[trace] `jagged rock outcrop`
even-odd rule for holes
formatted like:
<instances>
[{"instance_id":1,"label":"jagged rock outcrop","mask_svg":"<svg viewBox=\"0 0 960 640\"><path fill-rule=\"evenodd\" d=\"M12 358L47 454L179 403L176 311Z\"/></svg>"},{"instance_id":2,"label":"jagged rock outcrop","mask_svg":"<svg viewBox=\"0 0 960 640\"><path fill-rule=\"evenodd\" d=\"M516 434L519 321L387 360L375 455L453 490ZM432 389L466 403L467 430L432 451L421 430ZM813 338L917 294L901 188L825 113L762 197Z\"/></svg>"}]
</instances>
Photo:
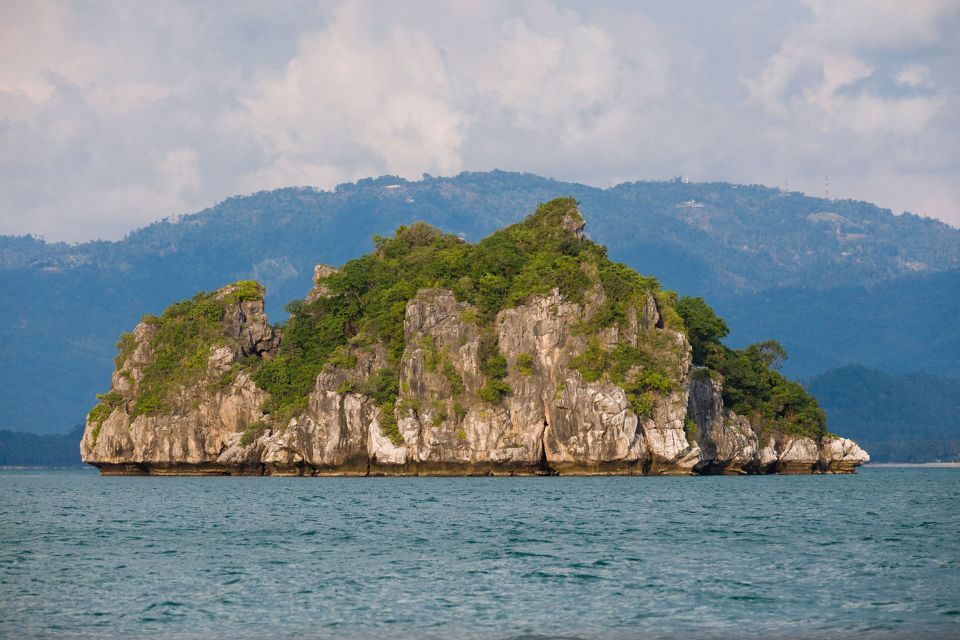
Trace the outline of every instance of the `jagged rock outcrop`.
<instances>
[{"instance_id":1,"label":"jagged rock outcrop","mask_svg":"<svg viewBox=\"0 0 960 640\"><path fill-rule=\"evenodd\" d=\"M586 381L570 365L571 359L584 350L588 339L576 330L587 314L581 304L567 301L556 291L499 313L495 321L497 346L506 360L509 372L505 380L512 391L499 406L475 398L484 381L480 359L480 327L465 319L475 311L456 299L450 290L422 290L407 306L405 329L406 348L401 367L400 431L406 443L404 461L412 469L457 468L486 473L642 473L655 464L657 472L687 473L698 457L683 433L684 398L678 393L658 401L654 416L640 420L630 411L624 390L608 382ZM601 338L613 344L626 337L607 331ZM391 465L378 456L377 467L389 473Z\"/></svg>"},{"instance_id":2,"label":"jagged rock outcrop","mask_svg":"<svg viewBox=\"0 0 960 640\"><path fill-rule=\"evenodd\" d=\"M313 282L314 286L305 298L305 303L311 303L322 297L329 295L329 290L323 282L324 279L337 272L337 268L322 264L317 264L314 269Z\"/></svg>"},{"instance_id":3,"label":"jagged rock outcrop","mask_svg":"<svg viewBox=\"0 0 960 640\"><path fill-rule=\"evenodd\" d=\"M381 347L370 351L356 350L357 365L348 371L329 367L318 376L314 390L310 394L307 409L303 415L292 419L285 428L267 434L256 443L255 447L261 450L261 461L265 466L265 471L274 475L325 475L366 475L370 456L371 430L379 435L379 410L369 397L347 390L349 382L360 383L386 364L386 359Z\"/></svg>"},{"instance_id":4,"label":"jagged rock outcrop","mask_svg":"<svg viewBox=\"0 0 960 640\"><path fill-rule=\"evenodd\" d=\"M856 467L870 461L870 455L854 442L846 438L830 436L822 440L819 459L820 471L827 473L853 473Z\"/></svg>"},{"instance_id":5,"label":"jagged rock outcrop","mask_svg":"<svg viewBox=\"0 0 960 640\"><path fill-rule=\"evenodd\" d=\"M562 261L569 281L586 283L576 297L548 287L487 314L446 287L420 288L404 299L402 334L390 342L346 325L335 356L317 362L292 409L270 413L270 394L256 383L265 364L283 363L284 335L267 324L261 286L246 281L171 307L162 318L145 319L118 344L121 350L110 390L90 414L81 446L82 459L107 473L324 475L605 474L631 475L712 473L850 473L870 458L854 442L841 438L814 439L780 433L757 434L748 419L724 408L721 378L704 368L694 367L687 337L663 319L666 312L648 287L615 265L601 278L597 263ZM327 283L340 272L319 264L307 300L310 309L337 303ZM574 242L583 242L583 218L569 206L552 224ZM613 306L606 281L620 287L619 307ZM421 228L406 242L419 242L430 233ZM279 368L268 375L290 376Z\"/></svg>"},{"instance_id":6,"label":"jagged rock outcrop","mask_svg":"<svg viewBox=\"0 0 960 640\"><path fill-rule=\"evenodd\" d=\"M696 467L704 473L742 474L758 470L761 466L757 436L746 419L724 410L721 394L722 389L719 381L710 377L706 368L698 368L694 373L689 385L688 417L696 424L701 455Z\"/></svg>"},{"instance_id":7,"label":"jagged rock outcrop","mask_svg":"<svg viewBox=\"0 0 960 640\"><path fill-rule=\"evenodd\" d=\"M686 386L659 399L651 415L639 419L630 409L625 391L610 382L586 382L569 362L586 348L586 337L576 330L583 318L583 305L567 301L556 291L499 313L495 322L499 348L508 362L511 393L499 407L475 399L484 382L480 359L480 328L470 320L474 310L445 289L422 290L407 306L404 325L406 347L400 366L401 393L397 411L401 444L380 433L381 410L370 397L353 390L388 364L381 344L351 348L356 365L348 369L327 367L318 377L306 411L281 428L265 429L250 442L240 443L243 432L265 418L260 408L266 396L244 371L213 393L209 387L245 355L272 355L279 340L266 321L261 300L228 304L222 324L229 345L210 349L207 376L182 393L185 402L172 416L132 416L121 405L104 420L95 437L89 425L82 446L83 459L110 473L266 473L276 475L457 474L562 474L813 473L849 473L870 458L852 441L837 437L818 444L808 437L775 436L761 446L748 420L723 408L721 384L702 368L690 369L689 349L682 334L673 333L680 355L675 364ZM133 332L136 345L114 375L112 391L129 396L152 357L150 339L156 328L141 322ZM646 321L624 332L607 331L601 338L609 344L637 342L635 331L656 330L659 318L653 300L637 314ZM684 426L690 420L698 427L696 441L690 444Z\"/></svg>"},{"instance_id":8,"label":"jagged rock outcrop","mask_svg":"<svg viewBox=\"0 0 960 640\"><path fill-rule=\"evenodd\" d=\"M700 473L720 474L768 473L803 474L819 472L830 473L853 473L856 467L869 461L869 455L851 440L828 436L819 444L810 437L785 434L768 435L762 443L747 419L723 408L721 383L711 377L705 368L697 368L689 383L688 416L696 424L701 455L696 467Z\"/></svg>"},{"instance_id":9,"label":"jagged rock outcrop","mask_svg":"<svg viewBox=\"0 0 960 640\"><path fill-rule=\"evenodd\" d=\"M586 338L575 330L584 318L582 305L565 301L557 291L498 314L495 321L498 348L507 360L512 393L499 405L481 401L476 396L485 382L480 359L481 329L469 319L475 310L445 289L422 290L407 306L404 323L406 348L401 362L397 425L403 441L398 443L380 433L381 410L370 398L352 391L388 364L381 345L351 349L357 365L347 370L329 366L318 378L306 414L291 421L285 429L266 433L245 448L234 442L218 462L258 460L270 474L418 474L663 473L688 474L697 461L699 450L684 436L685 396L679 391L659 400L652 415L641 420L630 411L624 390L608 382L587 382L569 366L570 360L585 348ZM680 356L676 365L681 372L689 370L689 357L683 335L673 334ZM605 339L615 344L619 338L636 343L636 336L606 332ZM522 368L518 363L525 357L530 361Z\"/></svg>"},{"instance_id":10,"label":"jagged rock outcrop","mask_svg":"<svg viewBox=\"0 0 960 640\"><path fill-rule=\"evenodd\" d=\"M270 357L276 353L280 340L273 327L268 323L262 299L252 300L243 299L225 305L222 321L224 330L224 336L235 345L235 355L239 357L248 356ZM216 292L215 299L222 302L237 293L237 285L230 285Z\"/></svg>"},{"instance_id":11,"label":"jagged rock outcrop","mask_svg":"<svg viewBox=\"0 0 960 640\"><path fill-rule=\"evenodd\" d=\"M209 346L199 378L179 389L173 402L163 416L140 415L134 411L132 399L143 381L147 368L156 358L151 342L158 330L154 323L144 321L137 325L130 339L132 343L113 375L111 389L107 396L112 407L108 414L90 417L81 444L82 461L98 465L104 473L201 473L256 472L258 462L255 458L220 461L221 455L252 425L263 419L262 405L267 395L254 384L247 372L236 370L235 365L242 357L253 354L268 357L275 353L279 340L267 321L262 300L226 300L236 292L232 285L216 292L215 298L223 304L222 334L223 344Z\"/></svg>"}]
</instances>

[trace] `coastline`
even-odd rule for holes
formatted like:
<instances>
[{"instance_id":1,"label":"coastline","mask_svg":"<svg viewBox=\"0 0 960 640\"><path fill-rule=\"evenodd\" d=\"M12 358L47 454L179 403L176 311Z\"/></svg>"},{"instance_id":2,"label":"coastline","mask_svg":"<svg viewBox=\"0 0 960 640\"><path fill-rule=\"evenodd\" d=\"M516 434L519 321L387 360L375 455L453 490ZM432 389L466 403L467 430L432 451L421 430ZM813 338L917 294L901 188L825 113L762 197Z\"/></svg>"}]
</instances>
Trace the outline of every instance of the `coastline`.
<instances>
[{"instance_id":1,"label":"coastline","mask_svg":"<svg viewBox=\"0 0 960 640\"><path fill-rule=\"evenodd\" d=\"M960 462L947 462L925 463L894 463L867 463L863 465L863 469L872 468L956 468L960 469Z\"/></svg>"},{"instance_id":2,"label":"coastline","mask_svg":"<svg viewBox=\"0 0 960 640\"><path fill-rule=\"evenodd\" d=\"M80 463L73 465L0 465L0 471L19 470L61 470L82 469L89 468L90 465Z\"/></svg>"}]
</instances>

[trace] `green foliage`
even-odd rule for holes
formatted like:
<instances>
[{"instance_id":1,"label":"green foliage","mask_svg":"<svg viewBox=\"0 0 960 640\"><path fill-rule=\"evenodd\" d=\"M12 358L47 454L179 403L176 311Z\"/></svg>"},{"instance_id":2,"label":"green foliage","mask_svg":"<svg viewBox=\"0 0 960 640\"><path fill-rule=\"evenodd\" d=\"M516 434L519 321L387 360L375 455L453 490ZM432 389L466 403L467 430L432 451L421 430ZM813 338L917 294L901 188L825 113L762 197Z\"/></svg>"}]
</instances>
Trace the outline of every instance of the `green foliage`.
<instances>
[{"instance_id":1,"label":"green foliage","mask_svg":"<svg viewBox=\"0 0 960 640\"><path fill-rule=\"evenodd\" d=\"M399 389L397 372L404 347L403 321L407 305L419 290L440 287L450 289L466 305L460 319L477 324L482 335L479 355L484 382L477 394L482 401L496 404L513 391L506 382L508 366L497 345L492 321L500 311L556 289L568 300L582 302L592 287L603 286L604 303L581 329L589 335L609 327L626 328L633 309L641 312L652 295L665 327L688 334L697 364L703 364L723 375L727 405L759 421L759 427L805 433L824 432L823 413L801 386L788 381L774 371L786 355L776 342L761 343L736 352L720 344L729 329L701 298L678 298L674 292L660 290L660 283L608 258L605 248L575 235L571 230L580 220L574 200L563 198L543 204L523 222L506 227L474 245L422 223L399 227L393 237L374 237L375 252L351 261L321 281L330 294L311 303L295 302L286 307L291 317L281 326L282 344L276 357L243 363L257 384L271 395L263 408L273 424L283 424L306 408L308 395L325 365L348 369L356 366L355 349L378 342L385 347L389 365L358 386L344 382L342 392L355 391L372 397L380 409L383 432L396 442L403 442L396 423ZM208 293L169 307L160 318L150 321L157 328L152 344L155 356L144 375L133 409L135 414L170 410L173 392L202 376L211 347L224 342L221 323L224 304L263 297L263 287L252 281L241 281L219 302ZM632 409L639 417L651 415L657 396L674 392L678 347L669 334L641 326L643 334L636 347L621 344L608 350L595 339L570 363L586 381L609 380L625 389ZM440 371L449 383L454 399L464 393L463 379L432 339L423 339L424 363L428 371ZM533 357L522 353L515 364L519 375L532 375ZM120 337L118 360L132 349L132 338Z\"/></svg>"},{"instance_id":2,"label":"green foliage","mask_svg":"<svg viewBox=\"0 0 960 640\"><path fill-rule=\"evenodd\" d=\"M499 352L496 341L496 337L490 327L481 332L479 351L479 356L481 364L481 371L485 378L485 384L478 392L478 397L482 400L489 403L498 403L502 397L511 393L512 389L504 380L508 372L508 363L504 356Z\"/></svg>"},{"instance_id":3,"label":"green foliage","mask_svg":"<svg viewBox=\"0 0 960 640\"><path fill-rule=\"evenodd\" d=\"M347 345L345 330L346 319L325 297L309 305L299 301L292 303L286 307L292 316L282 328L282 339L280 351L276 357L255 363L253 377L256 384L269 393L270 397L262 409L272 415L275 424L285 424L290 418L306 409L308 395L325 363L337 351L338 355L333 358L334 364L351 365L352 357L347 355L344 349Z\"/></svg>"},{"instance_id":4,"label":"green foliage","mask_svg":"<svg viewBox=\"0 0 960 640\"><path fill-rule=\"evenodd\" d=\"M156 329L148 340L154 355L143 371L143 376L138 385L130 417L171 411L173 399L181 387L188 387L199 381L207 370L207 362L212 347L225 344L222 321L226 305L231 304L231 299L218 300L215 293L199 293L191 299L170 305L159 318L150 322ZM238 294L247 294L249 286L238 282ZM122 348L130 348L129 341L121 338ZM254 282L258 295L262 295L262 289Z\"/></svg>"},{"instance_id":5,"label":"green foliage","mask_svg":"<svg viewBox=\"0 0 960 640\"><path fill-rule=\"evenodd\" d=\"M444 359L442 367L442 371L450 386L452 394L456 397L463 393L465 389L462 377L453 365L448 359Z\"/></svg>"},{"instance_id":6,"label":"green foliage","mask_svg":"<svg viewBox=\"0 0 960 640\"><path fill-rule=\"evenodd\" d=\"M663 350L664 345L658 345L651 333L641 348L622 344L609 351L596 340L591 340L583 352L571 360L571 367L579 371L584 380L590 382L602 379L607 379L624 389L632 410L640 417L649 417L652 413L655 402L655 394L666 394L671 392L677 385L660 370L666 370L671 355L669 351Z\"/></svg>"},{"instance_id":7,"label":"green foliage","mask_svg":"<svg viewBox=\"0 0 960 640\"><path fill-rule=\"evenodd\" d=\"M786 350L780 345L778 341L772 339L751 345L747 349L751 356L761 360L767 368L778 369L782 363L788 356Z\"/></svg>"},{"instance_id":8,"label":"green foliage","mask_svg":"<svg viewBox=\"0 0 960 640\"><path fill-rule=\"evenodd\" d=\"M358 388L358 392L373 398L378 405L394 401L399 393L397 376L394 370L387 368L383 368L378 370L374 375L369 377L360 384Z\"/></svg>"},{"instance_id":9,"label":"green foliage","mask_svg":"<svg viewBox=\"0 0 960 640\"><path fill-rule=\"evenodd\" d=\"M380 418L379 418L381 433L390 438L393 443L398 445L404 442L403 437L399 430L396 415L396 404L399 391L399 384L396 371L390 368L383 368L365 380L358 386L357 392L371 397L380 409Z\"/></svg>"},{"instance_id":10,"label":"green foliage","mask_svg":"<svg viewBox=\"0 0 960 640\"><path fill-rule=\"evenodd\" d=\"M686 328L682 317L677 310L678 299L676 291L662 290L655 290L654 295L661 317L663 323L666 328L676 331L685 332Z\"/></svg>"},{"instance_id":11,"label":"green foliage","mask_svg":"<svg viewBox=\"0 0 960 640\"><path fill-rule=\"evenodd\" d=\"M399 430L396 414L396 407L394 401L389 401L378 405L380 412L380 430L383 435L387 437L396 445L401 445L405 442L403 436Z\"/></svg>"},{"instance_id":12,"label":"green foliage","mask_svg":"<svg viewBox=\"0 0 960 640\"><path fill-rule=\"evenodd\" d=\"M92 430L92 442L95 447L102 426L104 422L115 409L119 408L125 399L123 395L115 390L104 394L96 394L99 402L88 414L88 419L94 426Z\"/></svg>"},{"instance_id":13,"label":"green foliage","mask_svg":"<svg viewBox=\"0 0 960 640\"><path fill-rule=\"evenodd\" d=\"M94 426L91 433L93 446L95 446L103 423L109 416L112 410L108 405L102 404L98 404L88 413L88 420L93 423Z\"/></svg>"},{"instance_id":14,"label":"green foliage","mask_svg":"<svg viewBox=\"0 0 960 640\"><path fill-rule=\"evenodd\" d=\"M458 429L455 435L456 435L457 440L464 442L468 440L468 436L465 430L463 429Z\"/></svg>"},{"instance_id":15,"label":"green foliage","mask_svg":"<svg viewBox=\"0 0 960 640\"><path fill-rule=\"evenodd\" d=\"M360 338L384 343L394 370L404 350L403 321L407 303L422 289L439 287L451 289L460 300L469 302L460 319L480 325L483 335L480 357L485 381L478 394L483 401L495 403L512 390L506 382L507 362L497 351L491 324L497 312L557 288L568 299L578 301L597 279L609 288L607 325L624 320L629 304L635 304L660 285L653 279L640 277L627 267L610 262L603 247L576 237L564 221L575 224L580 218L574 199L562 198L541 205L525 221L507 227L472 245L423 223L399 227L393 237L375 237L375 253L351 261L321 281L331 294L310 304L293 303L287 308L291 316L284 327L279 356L258 364L253 379L271 395L265 410L283 419L302 411L319 372L327 361L345 368L354 361L347 359L344 346ZM464 392L463 380L444 355L428 340L423 345L427 370L441 370L456 397ZM519 364L521 373L532 372L532 359L529 366Z\"/></svg>"},{"instance_id":16,"label":"green foliage","mask_svg":"<svg viewBox=\"0 0 960 640\"><path fill-rule=\"evenodd\" d=\"M118 351L118 353L114 360L115 365L117 369L121 369L124 363L132 354L136 346L136 342L132 333L124 332L121 335L116 344Z\"/></svg>"},{"instance_id":17,"label":"green foliage","mask_svg":"<svg viewBox=\"0 0 960 640\"><path fill-rule=\"evenodd\" d=\"M481 371L485 376L496 379L501 379L505 378L507 374L508 366L506 359L503 355L498 352L482 360Z\"/></svg>"},{"instance_id":18,"label":"green foliage","mask_svg":"<svg viewBox=\"0 0 960 640\"><path fill-rule=\"evenodd\" d=\"M488 317L493 316L504 304L504 300L509 289L509 282L502 276L488 273L482 275L478 282L478 292L476 302L479 309Z\"/></svg>"},{"instance_id":19,"label":"green foliage","mask_svg":"<svg viewBox=\"0 0 960 640\"><path fill-rule=\"evenodd\" d=\"M645 391L638 393L628 393L628 400L634 414L641 418L649 418L652 414L655 401L654 395L649 391Z\"/></svg>"},{"instance_id":20,"label":"green foliage","mask_svg":"<svg viewBox=\"0 0 960 640\"><path fill-rule=\"evenodd\" d=\"M520 353L517 358L517 366L521 375L526 376L530 376L533 372L533 359L530 353Z\"/></svg>"},{"instance_id":21,"label":"green foliage","mask_svg":"<svg viewBox=\"0 0 960 640\"><path fill-rule=\"evenodd\" d=\"M124 399L123 395L117 391L111 391L104 394L97 394L96 397L100 400L102 404L107 406L112 409L118 407L119 405Z\"/></svg>"},{"instance_id":22,"label":"green foliage","mask_svg":"<svg viewBox=\"0 0 960 640\"><path fill-rule=\"evenodd\" d=\"M687 327L695 364L707 366L721 375L723 380L723 399L726 407L749 418L754 428L760 433L779 432L821 439L826 432L826 416L814 397L805 391L802 386L783 377L776 370L787 357L787 353L776 340L767 340L736 351L722 345L721 339L728 334L728 327L701 298L683 297L677 304L677 310ZM701 370L693 374L701 379L710 373Z\"/></svg>"},{"instance_id":23,"label":"green foliage","mask_svg":"<svg viewBox=\"0 0 960 640\"><path fill-rule=\"evenodd\" d=\"M640 309L646 304L647 294L659 291L659 283L657 278L642 276L628 266L607 260L605 249L599 255L597 262L599 280L603 287L605 295L604 303L591 320L583 327L584 333L594 333L605 328L615 326L623 326L627 319L629 308Z\"/></svg>"},{"instance_id":24,"label":"green foliage","mask_svg":"<svg viewBox=\"0 0 960 640\"><path fill-rule=\"evenodd\" d=\"M341 345L334 350L330 355L327 361L330 365L341 369L348 370L354 368L358 361L351 351L348 345Z\"/></svg>"},{"instance_id":25,"label":"green foliage","mask_svg":"<svg viewBox=\"0 0 960 640\"><path fill-rule=\"evenodd\" d=\"M590 382L599 380L603 375L607 368L608 361L606 352L597 340L591 340L586 349L580 354L571 360L570 366L580 372L581 375L585 381Z\"/></svg>"},{"instance_id":26,"label":"green foliage","mask_svg":"<svg viewBox=\"0 0 960 640\"><path fill-rule=\"evenodd\" d=\"M512 305L520 304L533 295L546 295L555 287L568 299L578 302L583 302L583 293L590 285L590 280L582 268L580 260L574 257L557 253L559 247L549 251L538 251L530 257L510 284L508 302Z\"/></svg>"},{"instance_id":27,"label":"green foliage","mask_svg":"<svg viewBox=\"0 0 960 640\"><path fill-rule=\"evenodd\" d=\"M489 403L499 403L503 396L510 394L513 388L501 380L493 379L487 381L485 385L478 391L478 397L482 400Z\"/></svg>"},{"instance_id":28,"label":"green foliage","mask_svg":"<svg viewBox=\"0 0 960 640\"><path fill-rule=\"evenodd\" d=\"M693 420L689 418L685 418L684 425L684 432L689 445L693 445L697 443L699 435L699 428Z\"/></svg>"},{"instance_id":29,"label":"green foliage","mask_svg":"<svg viewBox=\"0 0 960 640\"><path fill-rule=\"evenodd\" d=\"M723 347L712 349L708 358L708 365L718 370L723 375L723 399L726 406L736 412L749 418L758 433L779 432L821 439L826 432L826 416L814 397L799 384L788 380L771 368L786 357L786 353L776 341L767 341L739 350L734 350Z\"/></svg>"},{"instance_id":30,"label":"green foliage","mask_svg":"<svg viewBox=\"0 0 960 640\"><path fill-rule=\"evenodd\" d=\"M460 320L465 323L471 324L475 324L481 321L480 315L475 307L470 307L463 311L460 315ZM465 278L468 280L470 278Z\"/></svg>"},{"instance_id":31,"label":"green foliage","mask_svg":"<svg viewBox=\"0 0 960 640\"><path fill-rule=\"evenodd\" d=\"M240 440L240 444L243 446L247 446L251 444L265 431L269 428L269 425L261 421L257 421L247 427L242 434Z\"/></svg>"},{"instance_id":32,"label":"green foliage","mask_svg":"<svg viewBox=\"0 0 960 640\"><path fill-rule=\"evenodd\" d=\"M234 283L231 287L231 291L222 297L224 304L235 304L242 301L255 300L262 300L265 292L263 286L254 280L242 280Z\"/></svg>"},{"instance_id":33,"label":"green foliage","mask_svg":"<svg viewBox=\"0 0 960 640\"><path fill-rule=\"evenodd\" d=\"M395 404L397 410L402 414L408 414L412 412L420 412L420 400L415 397L405 396L399 398Z\"/></svg>"},{"instance_id":34,"label":"green foliage","mask_svg":"<svg viewBox=\"0 0 960 640\"><path fill-rule=\"evenodd\" d=\"M420 345L424 352L424 365L428 372L435 372L439 365L441 359L441 355L438 350L434 336L423 336L420 340Z\"/></svg>"},{"instance_id":35,"label":"green foliage","mask_svg":"<svg viewBox=\"0 0 960 640\"><path fill-rule=\"evenodd\" d=\"M448 419L448 415L444 406L441 402L436 401L431 404L432 414L431 423L433 427L439 427Z\"/></svg>"},{"instance_id":36,"label":"green foliage","mask_svg":"<svg viewBox=\"0 0 960 640\"><path fill-rule=\"evenodd\" d=\"M689 297L685 296L678 301L676 309L687 329L687 335L692 347L694 363L698 365L704 364L709 350L730 332L726 324L701 297Z\"/></svg>"},{"instance_id":37,"label":"green foliage","mask_svg":"<svg viewBox=\"0 0 960 640\"><path fill-rule=\"evenodd\" d=\"M664 375L655 371L644 371L639 380L641 387L646 390L656 391L662 393L668 393L673 389L674 385L672 381Z\"/></svg>"}]
</instances>

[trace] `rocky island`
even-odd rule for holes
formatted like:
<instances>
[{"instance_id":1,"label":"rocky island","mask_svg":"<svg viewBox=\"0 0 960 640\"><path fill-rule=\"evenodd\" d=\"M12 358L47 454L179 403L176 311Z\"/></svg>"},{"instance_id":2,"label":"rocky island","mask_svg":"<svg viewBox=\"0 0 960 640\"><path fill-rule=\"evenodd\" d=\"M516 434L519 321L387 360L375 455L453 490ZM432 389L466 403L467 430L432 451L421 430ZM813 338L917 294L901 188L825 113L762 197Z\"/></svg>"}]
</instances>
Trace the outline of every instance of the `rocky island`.
<instances>
[{"instance_id":1,"label":"rocky island","mask_svg":"<svg viewBox=\"0 0 960 640\"><path fill-rule=\"evenodd\" d=\"M721 344L728 328L701 298L682 298L607 256L604 248L583 237L584 222L573 199L561 198L542 205L523 222L507 227L474 245L422 223L400 227L392 238L375 237L375 252L337 268L317 266L312 289L304 299L288 305L289 320L271 327L264 312L264 287L244 280L169 306L160 316L145 316L132 332L121 336L111 386L88 415L80 452L84 461L111 475L654 475L796 473L851 473L870 457L852 441L826 432L826 417L811 394L776 371L786 354L774 340L735 350Z\"/></svg>"}]
</instances>

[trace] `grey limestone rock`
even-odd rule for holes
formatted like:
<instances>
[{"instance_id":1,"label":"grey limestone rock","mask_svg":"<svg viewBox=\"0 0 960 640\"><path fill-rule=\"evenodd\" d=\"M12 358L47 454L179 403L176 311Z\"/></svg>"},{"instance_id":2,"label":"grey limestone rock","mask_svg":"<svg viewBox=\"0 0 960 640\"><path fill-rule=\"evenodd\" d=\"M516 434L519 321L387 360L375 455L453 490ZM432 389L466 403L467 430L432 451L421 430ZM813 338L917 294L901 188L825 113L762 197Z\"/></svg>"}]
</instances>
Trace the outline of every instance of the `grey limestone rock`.
<instances>
[{"instance_id":1,"label":"grey limestone rock","mask_svg":"<svg viewBox=\"0 0 960 640\"><path fill-rule=\"evenodd\" d=\"M851 440L829 437L819 443L809 438L778 434L759 439L748 419L724 408L721 381L691 364L691 349L683 334L665 328L653 296L628 310L626 323L587 334L581 327L604 303L604 292L599 282L579 301L568 300L556 289L498 313L491 328L477 324L478 311L446 289L423 289L405 305L404 349L396 370L400 391L394 404L377 405L366 383L391 366L383 344L350 344L347 357L327 364L317 377L303 411L279 425L261 410L268 396L239 364L243 358L274 358L282 337L267 323L262 300L236 300L231 286L216 292L217 300L227 301L222 318L223 342L210 347L202 379L180 389L171 410L158 415L135 415L132 400L154 355L155 325L145 321L134 329L131 347L112 378L110 414L90 415L81 446L82 459L108 473L242 473L284 475L551 474L831 473L850 473L870 457ZM625 389L604 378L588 379L571 363L594 341L608 350L652 341L660 345L676 387L653 395L652 405L637 415ZM508 392L497 400L484 399L484 350L494 349L506 360ZM319 281L335 270L319 265L308 301L329 294ZM570 215L562 223L581 234L582 217Z\"/></svg>"}]
</instances>

